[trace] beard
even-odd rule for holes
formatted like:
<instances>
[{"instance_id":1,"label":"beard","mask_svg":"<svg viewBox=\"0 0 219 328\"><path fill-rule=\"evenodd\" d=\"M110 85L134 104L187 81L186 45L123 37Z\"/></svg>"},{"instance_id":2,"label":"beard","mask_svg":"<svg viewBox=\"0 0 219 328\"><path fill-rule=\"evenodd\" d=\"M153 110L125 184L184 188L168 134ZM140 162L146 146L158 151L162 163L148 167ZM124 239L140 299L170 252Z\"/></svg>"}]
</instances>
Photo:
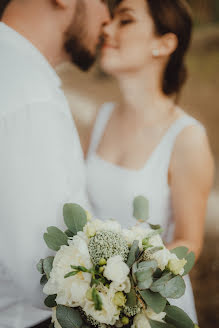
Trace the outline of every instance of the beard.
<instances>
[{"instance_id":1,"label":"beard","mask_svg":"<svg viewBox=\"0 0 219 328\"><path fill-rule=\"evenodd\" d=\"M83 71L87 71L92 67L96 60L96 54L92 54L82 43L80 37L76 36L71 38L65 43L65 49L67 53L71 56L71 60L73 64L74 64L78 67Z\"/></svg>"},{"instance_id":2,"label":"beard","mask_svg":"<svg viewBox=\"0 0 219 328\"><path fill-rule=\"evenodd\" d=\"M92 53L85 44L85 40L89 40L88 35L88 28L86 25L87 17L86 6L83 0L78 0L76 6L75 15L74 13L73 22L69 29L67 33L67 39L64 46L67 53L70 57L72 62L83 71L88 71L95 62L96 60L96 53Z\"/></svg>"}]
</instances>

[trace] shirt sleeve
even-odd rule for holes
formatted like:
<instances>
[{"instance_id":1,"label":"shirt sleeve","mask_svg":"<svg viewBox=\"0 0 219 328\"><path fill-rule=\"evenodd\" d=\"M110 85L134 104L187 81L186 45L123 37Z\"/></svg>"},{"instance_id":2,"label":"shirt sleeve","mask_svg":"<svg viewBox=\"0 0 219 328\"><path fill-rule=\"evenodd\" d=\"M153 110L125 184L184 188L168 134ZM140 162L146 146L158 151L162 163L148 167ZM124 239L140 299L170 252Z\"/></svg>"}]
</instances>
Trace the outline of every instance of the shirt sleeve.
<instances>
[{"instance_id":1,"label":"shirt sleeve","mask_svg":"<svg viewBox=\"0 0 219 328\"><path fill-rule=\"evenodd\" d=\"M0 120L0 150L1 154L0 167L0 218L1 222L0 235L0 264L5 268L7 273L3 280L14 283L16 287L13 293L20 297L28 299L35 305L42 306L42 289L39 283L41 275L36 271L36 265L39 260L52 254L44 243L43 234L48 226L58 226L64 230L62 212L63 204L70 199L74 200L74 194L80 193L80 171L77 171L81 158L77 136L73 122L58 104L48 103L36 103L27 106L13 113L7 115Z\"/></svg>"}]
</instances>

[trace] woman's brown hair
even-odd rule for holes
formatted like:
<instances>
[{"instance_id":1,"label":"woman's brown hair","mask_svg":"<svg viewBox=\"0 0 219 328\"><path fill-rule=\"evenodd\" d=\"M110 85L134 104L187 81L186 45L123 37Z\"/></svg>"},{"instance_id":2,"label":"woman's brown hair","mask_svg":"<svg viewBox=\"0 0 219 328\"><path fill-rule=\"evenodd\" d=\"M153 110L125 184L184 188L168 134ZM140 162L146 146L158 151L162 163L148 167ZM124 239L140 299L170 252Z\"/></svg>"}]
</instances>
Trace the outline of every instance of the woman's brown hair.
<instances>
[{"instance_id":1,"label":"woman's brown hair","mask_svg":"<svg viewBox=\"0 0 219 328\"><path fill-rule=\"evenodd\" d=\"M177 36L178 40L178 44L176 49L170 57L169 61L165 69L164 73L162 89L165 94L170 95L176 93L180 91L187 78L187 69L185 63L185 56L190 44L192 33L193 22L192 18L191 11L186 1L182 0L146 0L148 5L149 11L154 21L156 32L159 35L163 35L167 33L173 33Z\"/></svg>"},{"instance_id":2,"label":"woman's brown hair","mask_svg":"<svg viewBox=\"0 0 219 328\"><path fill-rule=\"evenodd\" d=\"M191 13L191 9L185 0L146 0L150 15L153 19L155 27L155 33L161 36L167 33L173 33L177 36L178 40L178 44L176 49L170 57L169 61L165 69L162 84L162 89L165 94L168 95L178 94L180 91L187 78L187 69L185 63L185 56L190 44L192 33L193 21ZM121 0L114 0L114 3L117 5L123 1Z\"/></svg>"}]
</instances>

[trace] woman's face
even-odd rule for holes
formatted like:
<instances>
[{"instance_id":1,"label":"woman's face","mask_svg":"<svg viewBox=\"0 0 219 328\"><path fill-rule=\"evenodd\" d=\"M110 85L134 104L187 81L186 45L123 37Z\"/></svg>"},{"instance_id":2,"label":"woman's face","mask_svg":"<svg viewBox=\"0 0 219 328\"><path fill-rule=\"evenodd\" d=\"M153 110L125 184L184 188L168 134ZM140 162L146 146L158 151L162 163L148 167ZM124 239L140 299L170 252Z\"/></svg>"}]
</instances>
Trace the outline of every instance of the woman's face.
<instances>
[{"instance_id":1,"label":"woman's face","mask_svg":"<svg viewBox=\"0 0 219 328\"><path fill-rule=\"evenodd\" d=\"M101 63L102 69L108 73L116 76L123 73L135 72L141 70L146 66L152 64L154 59L152 54L154 49L156 48L157 38L155 34L155 28L153 20L148 9L146 0L123 0L120 5L116 9L113 18L113 20L104 27L104 34L105 40L101 54Z\"/></svg>"}]
</instances>

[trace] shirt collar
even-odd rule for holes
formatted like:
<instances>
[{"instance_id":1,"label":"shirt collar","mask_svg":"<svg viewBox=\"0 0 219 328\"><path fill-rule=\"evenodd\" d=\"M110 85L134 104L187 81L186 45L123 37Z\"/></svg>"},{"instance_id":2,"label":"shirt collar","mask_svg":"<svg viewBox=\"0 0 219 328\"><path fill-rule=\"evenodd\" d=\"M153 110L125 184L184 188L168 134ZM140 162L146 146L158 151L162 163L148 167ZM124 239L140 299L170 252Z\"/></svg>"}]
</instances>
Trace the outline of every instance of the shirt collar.
<instances>
[{"instance_id":1,"label":"shirt collar","mask_svg":"<svg viewBox=\"0 0 219 328\"><path fill-rule=\"evenodd\" d=\"M12 43L17 47L19 47L19 52L22 48L22 52L34 61L34 65L37 69L41 69L41 70L44 74L48 76L49 80L57 87L61 87L61 80L54 69L50 64L46 58L30 41L25 38L20 34L10 27L4 23L0 21L0 40L5 40L8 42Z\"/></svg>"}]
</instances>

